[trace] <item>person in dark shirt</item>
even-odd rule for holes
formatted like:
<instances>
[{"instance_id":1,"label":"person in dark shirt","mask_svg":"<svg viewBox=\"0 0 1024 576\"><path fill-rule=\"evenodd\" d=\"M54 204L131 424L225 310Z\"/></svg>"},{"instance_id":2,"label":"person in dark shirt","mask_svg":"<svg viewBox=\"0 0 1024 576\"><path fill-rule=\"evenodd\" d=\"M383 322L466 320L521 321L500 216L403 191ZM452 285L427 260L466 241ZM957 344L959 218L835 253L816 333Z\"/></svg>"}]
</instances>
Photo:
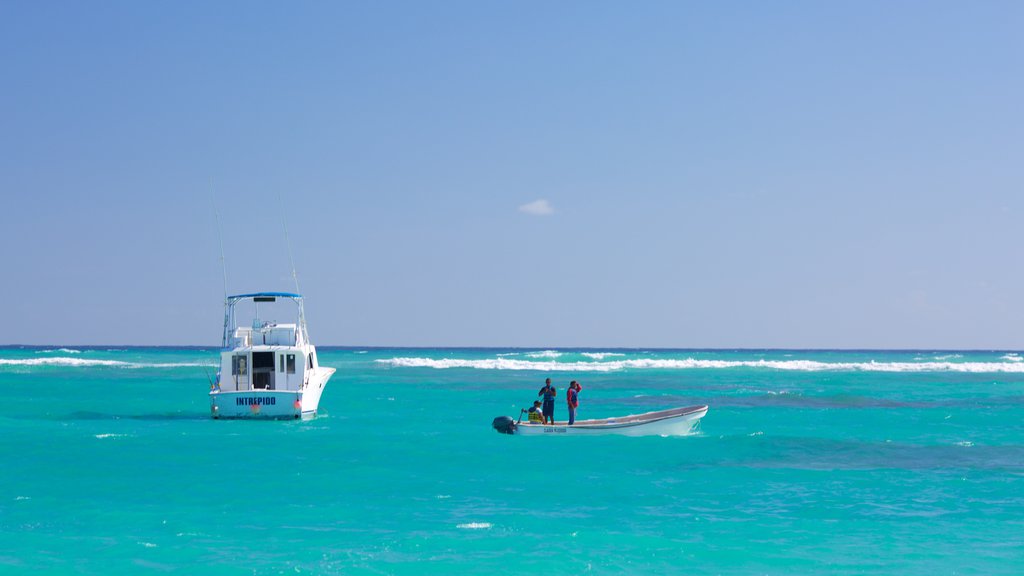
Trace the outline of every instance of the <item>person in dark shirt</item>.
<instances>
[{"instance_id":1,"label":"person in dark shirt","mask_svg":"<svg viewBox=\"0 0 1024 576\"><path fill-rule=\"evenodd\" d=\"M545 382L545 386L540 389L538 396L543 396L543 402L542 411L545 423L554 424L554 401L557 394L556 390L551 384L551 379L547 378Z\"/></svg>"},{"instance_id":2,"label":"person in dark shirt","mask_svg":"<svg viewBox=\"0 0 1024 576\"><path fill-rule=\"evenodd\" d=\"M581 390L581 387L578 382L574 380L570 384L566 394L567 400L569 417L568 422L569 425L573 425L575 421L575 417L576 411L579 405L579 399L578 395Z\"/></svg>"}]
</instances>

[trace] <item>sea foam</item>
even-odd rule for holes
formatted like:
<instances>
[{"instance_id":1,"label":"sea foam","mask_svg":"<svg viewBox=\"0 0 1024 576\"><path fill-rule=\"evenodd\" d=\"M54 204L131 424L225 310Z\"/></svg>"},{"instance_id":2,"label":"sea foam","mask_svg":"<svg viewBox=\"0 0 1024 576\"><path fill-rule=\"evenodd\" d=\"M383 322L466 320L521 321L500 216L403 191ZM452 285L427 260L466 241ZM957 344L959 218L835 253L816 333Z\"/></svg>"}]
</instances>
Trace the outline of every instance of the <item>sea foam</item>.
<instances>
[{"instance_id":1,"label":"sea foam","mask_svg":"<svg viewBox=\"0 0 1024 576\"><path fill-rule=\"evenodd\" d=\"M626 355L621 353L603 352L582 352L581 355L590 358L597 360L603 360L609 357L621 357Z\"/></svg>"},{"instance_id":2,"label":"sea foam","mask_svg":"<svg viewBox=\"0 0 1024 576\"><path fill-rule=\"evenodd\" d=\"M113 360L89 359L65 357L48 357L44 358L18 359L8 359L0 358L0 366L47 366L70 367L108 367L131 368L164 368L187 367L213 367L217 364L193 362L171 363L151 363L129 362Z\"/></svg>"},{"instance_id":3,"label":"sea foam","mask_svg":"<svg viewBox=\"0 0 1024 576\"><path fill-rule=\"evenodd\" d=\"M504 358L482 359L459 359L455 358L439 359L419 357L395 357L390 359L379 359L375 362L395 367L444 369L463 368L494 370L569 371L578 372L606 372L635 369L641 370L646 369L719 369L742 368L811 372L855 371L866 372L951 372L974 373L1024 373L1024 363L1014 362L885 362L826 362L807 360L787 360L783 361L761 360L741 361L682 359L630 359L601 362L572 362L534 361Z\"/></svg>"}]
</instances>

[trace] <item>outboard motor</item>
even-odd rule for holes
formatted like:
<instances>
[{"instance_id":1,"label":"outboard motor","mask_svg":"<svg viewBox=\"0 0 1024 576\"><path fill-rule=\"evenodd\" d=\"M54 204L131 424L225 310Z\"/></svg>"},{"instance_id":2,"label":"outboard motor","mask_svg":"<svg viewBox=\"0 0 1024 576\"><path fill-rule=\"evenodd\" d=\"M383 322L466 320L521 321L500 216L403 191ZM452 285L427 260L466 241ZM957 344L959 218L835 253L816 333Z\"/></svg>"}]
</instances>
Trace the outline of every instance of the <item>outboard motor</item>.
<instances>
[{"instance_id":1,"label":"outboard motor","mask_svg":"<svg viewBox=\"0 0 1024 576\"><path fill-rule=\"evenodd\" d=\"M492 426L497 432L505 434L514 434L516 427L515 421L511 417L505 416L501 416L494 419L492 423Z\"/></svg>"}]
</instances>

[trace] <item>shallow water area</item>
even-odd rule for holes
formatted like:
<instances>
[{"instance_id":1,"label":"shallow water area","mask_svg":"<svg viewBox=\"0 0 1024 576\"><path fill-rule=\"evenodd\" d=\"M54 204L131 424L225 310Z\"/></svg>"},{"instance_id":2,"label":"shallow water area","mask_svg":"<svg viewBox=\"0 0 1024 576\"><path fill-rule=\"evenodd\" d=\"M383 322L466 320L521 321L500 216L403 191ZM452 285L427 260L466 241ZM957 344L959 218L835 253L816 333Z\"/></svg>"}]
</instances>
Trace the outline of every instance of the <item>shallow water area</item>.
<instances>
[{"instance_id":1,"label":"shallow water area","mask_svg":"<svg viewBox=\"0 0 1024 576\"><path fill-rule=\"evenodd\" d=\"M0 572L108 574L168 571L207 573L419 574L511 570L596 574L901 573L1014 574L1024 558L1024 364L1013 352L372 349L320 349L320 363L337 368L313 421L212 421L206 396L218 352L210 348L0 348L0 386L9 393L0 415L7 474L0 476ZM548 376L560 390L555 416L565 419L564 389L572 378L582 383L580 418L600 418L693 404L711 406L697 434L685 437L510 437L489 429L495 415L519 416Z\"/></svg>"}]
</instances>

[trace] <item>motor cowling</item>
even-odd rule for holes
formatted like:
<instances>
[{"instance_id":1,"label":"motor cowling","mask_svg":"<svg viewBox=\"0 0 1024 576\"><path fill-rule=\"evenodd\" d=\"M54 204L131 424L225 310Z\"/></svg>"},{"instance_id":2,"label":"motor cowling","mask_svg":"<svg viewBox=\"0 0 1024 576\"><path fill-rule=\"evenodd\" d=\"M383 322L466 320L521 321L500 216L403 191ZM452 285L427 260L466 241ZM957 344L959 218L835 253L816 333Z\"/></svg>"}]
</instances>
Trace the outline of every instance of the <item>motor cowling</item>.
<instances>
[{"instance_id":1,"label":"motor cowling","mask_svg":"<svg viewBox=\"0 0 1024 576\"><path fill-rule=\"evenodd\" d=\"M516 427L516 423L511 417L505 416L501 416L494 419L492 423L492 426L497 432L505 434L514 434Z\"/></svg>"}]
</instances>

